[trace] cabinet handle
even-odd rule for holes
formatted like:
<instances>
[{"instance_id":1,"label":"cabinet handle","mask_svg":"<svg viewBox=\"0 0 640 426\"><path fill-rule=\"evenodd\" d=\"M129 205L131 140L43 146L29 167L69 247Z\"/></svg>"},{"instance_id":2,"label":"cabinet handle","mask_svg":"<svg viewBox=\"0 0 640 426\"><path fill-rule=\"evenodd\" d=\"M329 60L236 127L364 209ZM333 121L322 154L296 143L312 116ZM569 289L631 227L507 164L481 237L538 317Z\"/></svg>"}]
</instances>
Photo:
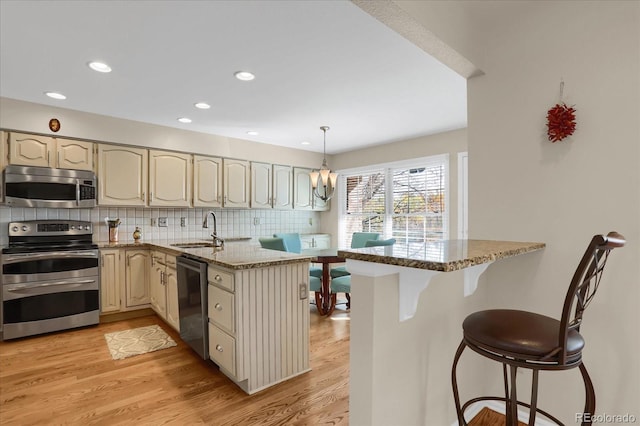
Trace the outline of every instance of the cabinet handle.
<instances>
[{"instance_id":1,"label":"cabinet handle","mask_svg":"<svg viewBox=\"0 0 640 426\"><path fill-rule=\"evenodd\" d=\"M218 274L216 276L215 274L214 281L220 282L221 280L222 282L222 277Z\"/></svg>"},{"instance_id":2,"label":"cabinet handle","mask_svg":"<svg viewBox=\"0 0 640 426\"><path fill-rule=\"evenodd\" d=\"M221 311L222 311L223 308L222 307L220 304L221 303L216 303L214 307L216 310Z\"/></svg>"},{"instance_id":3,"label":"cabinet handle","mask_svg":"<svg viewBox=\"0 0 640 426\"><path fill-rule=\"evenodd\" d=\"M166 285L166 274L165 272L161 272L161 283L162 285Z\"/></svg>"},{"instance_id":4,"label":"cabinet handle","mask_svg":"<svg viewBox=\"0 0 640 426\"><path fill-rule=\"evenodd\" d=\"M130 257L128 254L126 257L126 263L127 267L130 266Z\"/></svg>"},{"instance_id":5,"label":"cabinet handle","mask_svg":"<svg viewBox=\"0 0 640 426\"><path fill-rule=\"evenodd\" d=\"M145 191L142 192L142 196L141 198L144 203L145 200L145 193L146 195Z\"/></svg>"},{"instance_id":6,"label":"cabinet handle","mask_svg":"<svg viewBox=\"0 0 640 426\"><path fill-rule=\"evenodd\" d=\"M57 155L57 165L60 166L60 153L58 150Z\"/></svg>"},{"instance_id":7,"label":"cabinet handle","mask_svg":"<svg viewBox=\"0 0 640 426\"><path fill-rule=\"evenodd\" d=\"M150 200L148 201L153 202L153 193L151 190L150 195Z\"/></svg>"},{"instance_id":8,"label":"cabinet handle","mask_svg":"<svg viewBox=\"0 0 640 426\"><path fill-rule=\"evenodd\" d=\"M223 348L222 346L218 344L219 345L216 345L215 349L218 351L222 353L223 352Z\"/></svg>"},{"instance_id":9,"label":"cabinet handle","mask_svg":"<svg viewBox=\"0 0 640 426\"><path fill-rule=\"evenodd\" d=\"M50 166L50 151L47 151L47 165Z\"/></svg>"}]
</instances>

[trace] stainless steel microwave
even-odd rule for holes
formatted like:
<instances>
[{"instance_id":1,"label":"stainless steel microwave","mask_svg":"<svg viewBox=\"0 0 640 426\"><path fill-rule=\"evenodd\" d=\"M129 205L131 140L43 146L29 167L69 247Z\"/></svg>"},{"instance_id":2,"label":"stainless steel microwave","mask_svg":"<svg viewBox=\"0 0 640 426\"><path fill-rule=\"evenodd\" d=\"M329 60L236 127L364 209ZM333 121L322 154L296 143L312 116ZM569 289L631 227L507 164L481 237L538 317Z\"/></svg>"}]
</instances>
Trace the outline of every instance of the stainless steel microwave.
<instances>
[{"instance_id":1,"label":"stainless steel microwave","mask_svg":"<svg viewBox=\"0 0 640 426\"><path fill-rule=\"evenodd\" d=\"M39 167L10 165L5 168L3 174L5 205L14 207L78 208L90 208L97 206L97 180L94 172L83 170L74 170Z\"/></svg>"}]
</instances>

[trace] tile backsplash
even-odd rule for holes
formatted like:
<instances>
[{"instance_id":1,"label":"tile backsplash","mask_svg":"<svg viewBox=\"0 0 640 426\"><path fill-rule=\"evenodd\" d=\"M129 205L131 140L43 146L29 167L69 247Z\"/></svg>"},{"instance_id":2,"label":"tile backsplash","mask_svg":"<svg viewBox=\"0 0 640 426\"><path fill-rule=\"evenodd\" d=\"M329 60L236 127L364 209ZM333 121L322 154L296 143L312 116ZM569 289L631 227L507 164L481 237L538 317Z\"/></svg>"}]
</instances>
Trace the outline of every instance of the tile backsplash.
<instances>
[{"instance_id":1,"label":"tile backsplash","mask_svg":"<svg viewBox=\"0 0 640 426\"><path fill-rule=\"evenodd\" d=\"M56 219L63 219L89 221L93 223L93 242L108 242L108 229L104 218L114 219L119 218L122 222L119 228L119 242L133 241L132 235L137 225L142 231L142 241L165 240L192 240L209 239L213 228L211 223L209 229L202 228L204 216L210 210L214 211L217 221L218 234L223 238L244 237L257 238L263 236L270 236L276 232L289 232L312 233L318 232L320 225L320 213L311 211L287 210L252 210L185 208L118 208L98 207L90 209L12 208L0 205L0 245L8 245L8 223L14 221ZM158 218L167 218L167 227L158 227ZM185 226L181 226L181 218L185 218ZM153 218L156 225L151 225Z\"/></svg>"}]
</instances>

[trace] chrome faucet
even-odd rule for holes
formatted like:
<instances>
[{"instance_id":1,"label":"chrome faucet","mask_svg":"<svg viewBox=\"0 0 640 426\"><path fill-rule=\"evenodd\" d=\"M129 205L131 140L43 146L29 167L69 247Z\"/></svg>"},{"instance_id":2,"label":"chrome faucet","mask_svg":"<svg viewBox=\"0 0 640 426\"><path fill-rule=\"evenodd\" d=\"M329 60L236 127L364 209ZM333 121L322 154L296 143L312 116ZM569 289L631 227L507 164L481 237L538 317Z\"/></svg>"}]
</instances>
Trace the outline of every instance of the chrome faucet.
<instances>
[{"instance_id":1,"label":"chrome faucet","mask_svg":"<svg viewBox=\"0 0 640 426\"><path fill-rule=\"evenodd\" d=\"M208 228L208 219L211 214L213 221L213 233L210 235L213 239L213 247L219 248L224 246L224 240L218 237L217 232L217 225L215 213L212 211L208 211L204 217L203 224L203 228Z\"/></svg>"}]
</instances>

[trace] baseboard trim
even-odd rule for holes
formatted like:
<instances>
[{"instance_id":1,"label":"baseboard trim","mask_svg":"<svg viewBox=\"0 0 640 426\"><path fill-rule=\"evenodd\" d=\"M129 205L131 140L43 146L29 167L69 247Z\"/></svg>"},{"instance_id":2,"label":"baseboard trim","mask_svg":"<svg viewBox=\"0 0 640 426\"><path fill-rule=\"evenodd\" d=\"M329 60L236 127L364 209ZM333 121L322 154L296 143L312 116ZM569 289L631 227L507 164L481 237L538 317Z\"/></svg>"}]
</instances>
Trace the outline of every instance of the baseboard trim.
<instances>
[{"instance_id":1,"label":"baseboard trim","mask_svg":"<svg viewBox=\"0 0 640 426\"><path fill-rule=\"evenodd\" d=\"M119 312L109 313L100 315L100 322L101 324L136 318L151 315L155 315L155 313L152 309L148 308L138 310Z\"/></svg>"},{"instance_id":2,"label":"baseboard trim","mask_svg":"<svg viewBox=\"0 0 640 426\"><path fill-rule=\"evenodd\" d=\"M498 401L479 401L470 405L465 412L465 419L468 423L477 415L478 415L483 408L487 408L504 415L506 414L506 410L504 402ZM528 424L529 411L522 407L518 407L518 420L523 423ZM540 417L543 415L537 415L535 423L536 426L557 426L555 423ZM459 424L455 420L452 426L456 426Z\"/></svg>"}]
</instances>

